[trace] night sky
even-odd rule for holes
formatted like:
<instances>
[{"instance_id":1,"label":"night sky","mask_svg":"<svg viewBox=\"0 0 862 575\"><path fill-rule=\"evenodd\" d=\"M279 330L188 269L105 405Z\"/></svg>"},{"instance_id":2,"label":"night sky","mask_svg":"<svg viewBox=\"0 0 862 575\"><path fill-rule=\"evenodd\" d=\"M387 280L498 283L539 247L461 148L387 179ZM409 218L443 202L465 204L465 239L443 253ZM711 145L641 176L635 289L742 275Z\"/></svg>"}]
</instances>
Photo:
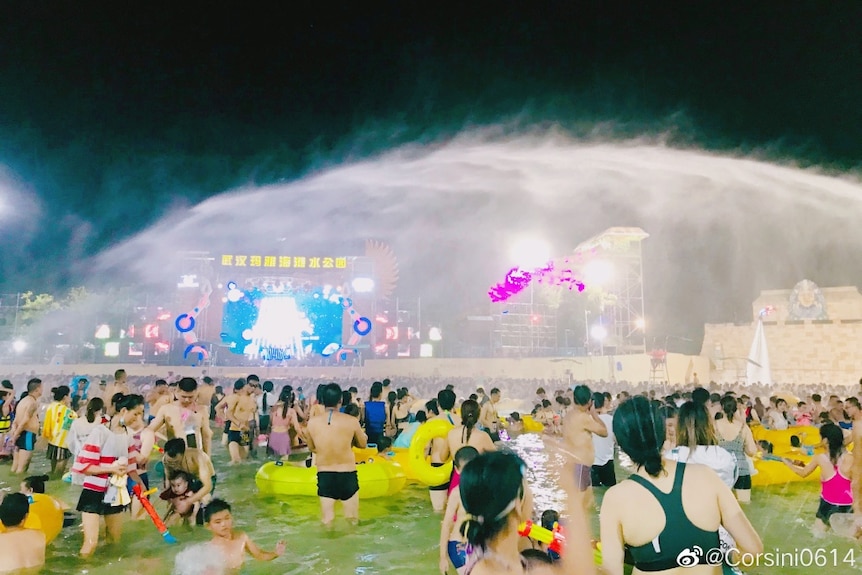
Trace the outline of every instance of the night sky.
<instances>
[{"instance_id":1,"label":"night sky","mask_svg":"<svg viewBox=\"0 0 862 575\"><path fill-rule=\"evenodd\" d=\"M0 291L60 289L87 279L75 263L143 229L169 211L191 205L238 185L264 184L297 178L307 171L372 154L406 142L444 140L466 127L511 122L521 125L558 125L578 132L586 125L612 121L621 135L672 131L674 142L718 150L770 149L803 165L824 165L832 171L859 170L862 148L862 1L788 2L505 2L428 3L384 2L288 2L252 8L243 3L220 2L125 5L113 2L3 2L0 18Z\"/></svg>"}]
</instances>

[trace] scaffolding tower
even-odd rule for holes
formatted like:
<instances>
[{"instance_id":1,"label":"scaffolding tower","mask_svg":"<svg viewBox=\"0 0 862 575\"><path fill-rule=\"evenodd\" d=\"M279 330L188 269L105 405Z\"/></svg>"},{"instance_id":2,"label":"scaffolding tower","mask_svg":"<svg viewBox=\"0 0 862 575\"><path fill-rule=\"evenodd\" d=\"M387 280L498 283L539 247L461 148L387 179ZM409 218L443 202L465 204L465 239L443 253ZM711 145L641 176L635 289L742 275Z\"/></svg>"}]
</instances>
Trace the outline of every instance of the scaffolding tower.
<instances>
[{"instance_id":1,"label":"scaffolding tower","mask_svg":"<svg viewBox=\"0 0 862 575\"><path fill-rule=\"evenodd\" d=\"M646 339L644 313L642 241L650 236L644 230L634 227L612 227L580 244L574 251L573 256L566 262L586 285L587 289L601 289L602 316L608 335L603 342L603 348L615 354L646 353ZM600 282L592 272L599 263L605 270Z\"/></svg>"},{"instance_id":2,"label":"scaffolding tower","mask_svg":"<svg viewBox=\"0 0 862 575\"><path fill-rule=\"evenodd\" d=\"M529 290L524 290L529 292L523 297L492 304L491 315L493 319L492 344L494 357L544 357L556 355L558 351L557 314L555 309L548 305L535 302Z\"/></svg>"}]
</instances>

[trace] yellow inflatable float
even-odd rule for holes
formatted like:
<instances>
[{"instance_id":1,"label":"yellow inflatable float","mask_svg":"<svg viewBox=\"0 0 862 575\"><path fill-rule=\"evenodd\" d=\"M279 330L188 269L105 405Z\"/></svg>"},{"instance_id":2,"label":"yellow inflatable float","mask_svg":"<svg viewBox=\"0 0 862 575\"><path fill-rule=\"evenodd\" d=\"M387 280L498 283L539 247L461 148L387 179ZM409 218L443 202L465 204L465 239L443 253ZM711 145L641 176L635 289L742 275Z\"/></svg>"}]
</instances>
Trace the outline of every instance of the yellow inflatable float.
<instances>
[{"instance_id":1,"label":"yellow inflatable float","mask_svg":"<svg viewBox=\"0 0 862 575\"><path fill-rule=\"evenodd\" d=\"M408 452L408 464L417 480L430 486L442 485L450 480L453 468L452 458L441 466L432 466L426 455L426 449L433 439L447 437L448 433L454 426L446 420L434 419L423 424L416 430Z\"/></svg>"},{"instance_id":2,"label":"yellow inflatable float","mask_svg":"<svg viewBox=\"0 0 862 575\"><path fill-rule=\"evenodd\" d=\"M51 496L43 494L33 494L29 509L29 513L23 524L24 528L42 531L45 535L48 543L54 540L60 532L63 526L64 515L63 510L59 502ZM0 523L0 525L0 532L6 531Z\"/></svg>"},{"instance_id":3,"label":"yellow inflatable float","mask_svg":"<svg viewBox=\"0 0 862 575\"><path fill-rule=\"evenodd\" d=\"M540 433L544 431L544 425L540 422L536 421L531 415L524 415L520 417L523 422L524 426L524 432L536 432Z\"/></svg>"},{"instance_id":4,"label":"yellow inflatable float","mask_svg":"<svg viewBox=\"0 0 862 575\"><path fill-rule=\"evenodd\" d=\"M260 492L264 494L284 495L317 496L317 469L294 466L280 462L267 462L256 473L255 482ZM360 500L389 496L401 491L406 483L406 477L402 469L396 464L387 461L375 459L372 463L357 464Z\"/></svg>"},{"instance_id":5,"label":"yellow inflatable float","mask_svg":"<svg viewBox=\"0 0 862 575\"><path fill-rule=\"evenodd\" d=\"M752 426L752 434L756 442L767 441L772 444L774 457L791 459L806 464L811 461L811 456L807 454L819 446L821 440L819 431L816 427L810 426L791 427L785 430L770 430L760 426ZM762 486L783 484L802 481L815 482L820 481L820 473L814 472L805 478L801 477L789 468L781 461L777 461L771 458L759 458L754 460L754 465L757 472L752 478L752 486ZM790 439L794 436L798 437L801 447L797 448L793 447Z\"/></svg>"}]
</instances>

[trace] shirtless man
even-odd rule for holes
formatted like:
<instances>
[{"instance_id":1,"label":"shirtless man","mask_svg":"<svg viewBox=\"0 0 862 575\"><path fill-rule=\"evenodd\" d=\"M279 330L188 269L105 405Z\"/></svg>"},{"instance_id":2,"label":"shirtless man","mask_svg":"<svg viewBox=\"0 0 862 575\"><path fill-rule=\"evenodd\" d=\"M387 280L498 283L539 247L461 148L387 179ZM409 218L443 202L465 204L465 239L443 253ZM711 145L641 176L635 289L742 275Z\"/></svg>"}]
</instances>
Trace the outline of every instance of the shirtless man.
<instances>
[{"instance_id":1,"label":"shirtless man","mask_svg":"<svg viewBox=\"0 0 862 575\"><path fill-rule=\"evenodd\" d=\"M453 390L444 389L439 392L437 397L440 413L429 420L439 419L447 421L454 426L461 426L461 418L451 412L457 399ZM446 460L450 456L448 442L446 437L432 439L430 455L432 467L438 467L443 466ZM450 482L448 481L440 485L429 486L429 495L434 512L444 512L447 500Z\"/></svg>"},{"instance_id":2,"label":"shirtless man","mask_svg":"<svg viewBox=\"0 0 862 575\"><path fill-rule=\"evenodd\" d=\"M28 381L27 387L28 395L17 404L14 418L10 432L10 439L18 448L13 455L13 461L11 470L12 474L21 474L27 472L35 447L40 428L38 416L38 401L42 394L42 381L36 377Z\"/></svg>"},{"instance_id":3,"label":"shirtless man","mask_svg":"<svg viewBox=\"0 0 862 575\"><path fill-rule=\"evenodd\" d=\"M480 403L481 409L479 421L486 433L489 434L493 442L501 441L498 432L500 421L499 415L496 409L496 405L500 400L501 396L499 388L493 388L490 393L489 400L484 403Z\"/></svg>"},{"instance_id":4,"label":"shirtless man","mask_svg":"<svg viewBox=\"0 0 862 575\"><path fill-rule=\"evenodd\" d=\"M358 482L355 458L352 447L365 448L367 444L367 437L361 426L358 418L339 412L342 401L342 390L336 382L325 385L321 395L325 411L324 415L309 419L306 435L308 446L315 455L317 468L318 488L322 513L322 521L325 526L330 526L333 520L336 501L342 501L345 518L352 522L358 522L359 515Z\"/></svg>"},{"instance_id":5,"label":"shirtless man","mask_svg":"<svg viewBox=\"0 0 862 575\"><path fill-rule=\"evenodd\" d=\"M158 433L161 428L165 427L168 439L179 437L185 439L188 447L194 449L201 448L205 453L210 454L212 433L209 423L209 409L199 405L195 402L197 391L197 381L193 378L187 377L180 380L177 389L177 400L162 406L149 426L153 432Z\"/></svg>"},{"instance_id":6,"label":"shirtless man","mask_svg":"<svg viewBox=\"0 0 862 575\"><path fill-rule=\"evenodd\" d=\"M165 454L163 460L165 471L165 487L167 487L167 479L176 471L184 471L201 481L202 487L187 499L185 503L193 505L199 502L203 508L209 503L216 485L216 473L211 460L207 454L198 449L187 449L184 441L178 437L165 443Z\"/></svg>"},{"instance_id":7,"label":"shirtless man","mask_svg":"<svg viewBox=\"0 0 862 575\"><path fill-rule=\"evenodd\" d=\"M111 399L115 394L120 393L127 395L131 393L131 391L126 381L127 377L125 370L121 369L115 370L114 381L107 385L103 395L103 399L107 408L107 414L112 417L115 413L114 406L111 402Z\"/></svg>"},{"instance_id":8,"label":"shirtless man","mask_svg":"<svg viewBox=\"0 0 862 575\"><path fill-rule=\"evenodd\" d=\"M230 425L228 433L228 447L231 458L231 464L240 463L247 455L247 449L253 439L250 436L249 423L255 416L257 407L256 402L252 395L254 389L243 380L238 380L234 385L234 393L226 397L226 418Z\"/></svg>"},{"instance_id":9,"label":"shirtless man","mask_svg":"<svg viewBox=\"0 0 862 575\"><path fill-rule=\"evenodd\" d=\"M155 417L163 406L175 400L174 396L165 379L159 379L155 382L153 391L147 396L147 403L149 404L150 420L148 423L155 419Z\"/></svg>"},{"instance_id":10,"label":"shirtless man","mask_svg":"<svg viewBox=\"0 0 862 575\"><path fill-rule=\"evenodd\" d=\"M284 554L286 544L284 540L278 541L274 552L263 551L252 541L246 533L233 531L233 522L230 505L222 499L215 499L205 511L205 519L206 527L214 534L210 544L222 553L227 568L233 572L240 569L244 563L246 552L259 561L270 561Z\"/></svg>"},{"instance_id":11,"label":"shirtless man","mask_svg":"<svg viewBox=\"0 0 862 575\"><path fill-rule=\"evenodd\" d=\"M202 385L198 386L197 404L206 408L206 412L209 413L211 406L212 398L215 392L215 387L213 379L208 376L202 378Z\"/></svg>"},{"instance_id":12,"label":"shirtless man","mask_svg":"<svg viewBox=\"0 0 862 575\"><path fill-rule=\"evenodd\" d=\"M25 569L35 569L45 564L46 538L43 532L39 530L23 528L24 523L29 513L29 504L27 495L19 493L10 493L5 496L0 504L0 520L5 530L0 535L0 556L2 560L0 567L0 573L17 573Z\"/></svg>"},{"instance_id":13,"label":"shirtless man","mask_svg":"<svg viewBox=\"0 0 862 575\"><path fill-rule=\"evenodd\" d=\"M575 408L566 416L563 428L564 438L575 460L576 487L582 492L589 492L583 499L587 511L593 503L591 484L591 469L595 456L593 441L593 434L602 437L608 437L608 429L600 417L593 403L591 390L586 385L577 385L573 391Z\"/></svg>"}]
</instances>

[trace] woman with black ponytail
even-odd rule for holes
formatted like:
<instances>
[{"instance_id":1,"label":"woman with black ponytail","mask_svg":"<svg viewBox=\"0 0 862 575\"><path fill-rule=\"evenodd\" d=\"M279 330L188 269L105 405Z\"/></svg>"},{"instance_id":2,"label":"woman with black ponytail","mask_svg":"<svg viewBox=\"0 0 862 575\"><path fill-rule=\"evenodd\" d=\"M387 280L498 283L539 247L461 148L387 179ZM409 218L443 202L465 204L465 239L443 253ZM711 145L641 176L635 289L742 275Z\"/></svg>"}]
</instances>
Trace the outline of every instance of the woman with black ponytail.
<instances>
[{"instance_id":1,"label":"woman with black ponytail","mask_svg":"<svg viewBox=\"0 0 862 575\"><path fill-rule=\"evenodd\" d=\"M603 565L607 573L622 574L625 550L630 550L637 570L661 573L689 566L691 575L721 575L723 558L707 551L720 549L718 530L723 525L735 540L740 551L754 554L762 552L763 544L730 489L713 470L701 465L676 462L662 459L661 450L665 440L665 422L658 409L644 396L636 396L621 404L614 413L613 430L620 447L637 467L629 478L608 489L603 500L600 517Z\"/></svg>"},{"instance_id":2,"label":"woman with black ponytail","mask_svg":"<svg viewBox=\"0 0 862 575\"><path fill-rule=\"evenodd\" d=\"M854 455L844 449L844 436L840 427L832 423L827 423L820 427L821 446L827 449L828 453L816 453L805 466L798 465L786 458L782 459L785 464L803 479L820 467L821 497L815 520L815 533L823 534L829 526L831 515L852 512L853 501L852 488Z\"/></svg>"},{"instance_id":3,"label":"woman with black ponytail","mask_svg":"<svg viewBox=\"0 0 862 575\"><path fill-rule=\"evenodd\" d=\"M526 478L526 464L513 453L487 452L478 456L463 467L459 489L464 513L461 533L472 548L464 574L484 575L527 574L527 566L519 551L519 526L533 516L533 499ZM566 526L565 549L559 562L551 565L529 568L529 574L563 575L593 575L596 571L589 536L589 527L580 500L583 496L576 490L573 479L565 487L568 496L570 512ZM561 475L574 477L574 465L570 460L568 472Z\"/></svg>"},{"instance_id":4,"label":"woman with black ponytail","mask_svg":"<svg viewBox=\"0 0 862 575\"><path fill-rule=\"evenodd\" d=\"M441 454L441 459L446 460L465 446L472 446L480 453L497 450L488 433L476 432L475 428L478 422L480 413L480 406L476 401L468 399L462 403L460 411L461 419L461 425L456 425L447 435L447 451ZM448 489L449 494L459 485L460 473L453 467L453 471Z\"/></svg>"}]
</instances>

